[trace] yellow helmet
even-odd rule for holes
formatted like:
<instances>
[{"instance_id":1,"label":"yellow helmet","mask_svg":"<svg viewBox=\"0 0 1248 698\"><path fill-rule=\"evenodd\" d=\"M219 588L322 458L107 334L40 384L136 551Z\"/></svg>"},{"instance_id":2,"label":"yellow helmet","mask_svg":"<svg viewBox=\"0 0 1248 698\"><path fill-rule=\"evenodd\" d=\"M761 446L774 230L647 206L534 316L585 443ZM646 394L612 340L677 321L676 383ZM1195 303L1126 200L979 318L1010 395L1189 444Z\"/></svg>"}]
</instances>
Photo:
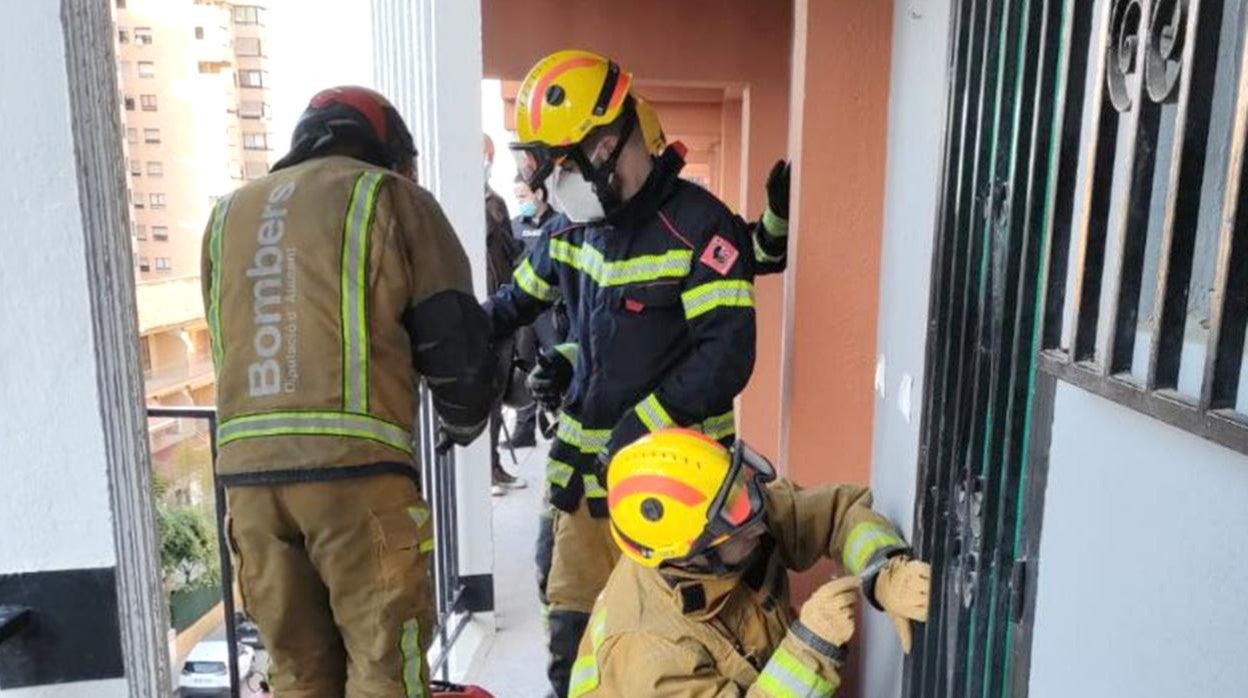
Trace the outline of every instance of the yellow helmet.
<instances>
[{"instance_id":1,"label":"yellow helmet","mask_svg":"<svg viewBox=\"0 0 1248 698\"><path fill-rule=\"evenodd\" d=\"M515 117L518 140L510 146L516 155L519 175L532 187L540 186L559 163L570 158L589 176L596 179L595 186L603 188L621 148L636 125L636 114L631 94L632 76L611 60L591 52L580 50L562 50L545 57L530 70L517 93ZM606 169L599 173L579 146L595 128L611 124L626 116L623 136Z\"/></svg>"},{"instance_id":2,"label":"yellow helmet","mask_svg":"<svg viewBox=\"0 0 1248 698\"><path fill-rule=\"evenodd\" d=\"M607 471L608 501L612 535L624 555L644 566L655 567L665 562L679 563L706 552L742 532L765 524L762 484L774 478L774 471L769 463L740 441L732 452L702 433L684 429L668 429L655 432L621 449L612 460Z\"/></svg>"},{"instance_id":3,"label":"yellow helmet","mask_svg":"<svg viewBox=\"0 0 1248 698\"><path fill-rule=\"evenodd\" d=\"M636 94L634 97L639 129L648 152L653 156L660 156L667 146L666 136L663 130L657 112L651 104Z\"/></svg>"}]
</instances>

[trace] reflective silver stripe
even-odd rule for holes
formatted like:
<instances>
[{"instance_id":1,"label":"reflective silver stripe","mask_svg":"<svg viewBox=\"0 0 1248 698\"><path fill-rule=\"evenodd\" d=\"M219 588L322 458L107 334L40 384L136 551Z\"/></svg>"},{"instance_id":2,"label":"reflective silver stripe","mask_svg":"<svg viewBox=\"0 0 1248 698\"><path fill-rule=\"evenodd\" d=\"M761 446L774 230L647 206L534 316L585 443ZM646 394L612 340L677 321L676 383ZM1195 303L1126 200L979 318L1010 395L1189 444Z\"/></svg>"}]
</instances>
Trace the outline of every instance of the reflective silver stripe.
<instances>
[{"instance_id":1,"label":"reflective silver stripe","mask_svg":"<svg viewBox=\"0 0 1248 698\"><path fill-rule=\"evenodd\" d=\"M733 411L726 412L728 413L710 417L703 421L701 425L701 431L713 439L718 440L726 438L735 434L735 416Z\"/></svg>"},{"instance_id":2,"label":"reflective silver stripe","mask_svg":"<svg viewBox=\"0 0 1248 698\"><path fill-rule=\"evenodd\" d=\"M270 412L234 418L223 422L218 429L219 441L222 446L241 439L269 436L319 435L328 436L342 436L372 440L410 454L412 437L409 432L397 426L370 416L337 412Z\"/></svg>"},{"instance_id":3,"label":"reflective silver stripe","mask_svg":"<svg viewBox=\"0 0 1248 698\"><path fill-rule=\"evenodd\" d=\"M596 454L607 445L611 431L607 429L586 429L580 423L565 412L560 415L556 436L562 441L579 449L583 454Z\"/></svg>"},{"instance_id":4,"label":"reflective silver stripe","mask_svg":"<svg viewBox=\"0 0 1248 698\"><path fill-rule=\"evenodd\" d=\"M527 257L513 273L513 278L519 288L529 295L541 301L554 301L558 296L557 290L537 275Z\"/></svg>"},{"instance_id":5,"label":"reflective silver stripe","mask_svg":"<svg viewBox=\"0 0 1248 698\"><path fill-rule=\"evenodd\" d=\"M691 320L718 307L754 307L753 284L748 280L727 280L706 283L683 292L682 297L686 318Z\"/></svg>"},{"instance_id":6,"label":"reflective silver stripe","mask_svg":"<svg viewBox=\"0 0 1248 698\"><path fill-rule=\"evenodd\" d=\"M906 543L891 530L882 524L872 521L867 521L858 524L852 529L847 537L843 553L843 562L846 569L852 574L858 574L877 551L890 547L904 547Z\"/></svg>"},{"instance_id":7,"label":"reflective silver stripe","mask_svg":"<svg viewBox=\"0 0 1248 698\"><path fill-rule=\"evenodd\" d=\"M210 306L208 310L208 320L210 327L210 338L215 369L218 373L222 370L224 349L222 341L220 312L221 308L221 294L223 235L224 226L232 198L232 194L224 197L218 201L213 210L209 244L209 251L211 266L210 293Z\"/></svg>"},{"instance_id":8,"label":"reflective silver stripe","mask_svg":"<svg viewBox=\"0 0 1248 698\"><path fill-rule=\"evenodd\" d=\"M344 225L340 286L343 353L343 408L349 412L367 413L369 401L368 373L369 351L368 320L366 316L368 244L368 234L375 207L377 189L384 175L377 171L369 171L360 175L356 182Z\"/></svg>"},{"instance_id":9,"label":"reflective silver stripe","mask_svg":"<svg viewBox=\"0 0 1248 698\"><path fill-rule=\"evenodd\" d=\"M566 463L553 459L549 459L547 467L547 479L550 483L560 487L567 487L571 480L575 472L573 467Z\"/></svg>"},{"instance_id":10,"label":"reflective silver stripe","mask_svg":"<svg viewBox=\"0 0 1248 698\"><path fill-rule=\"evenodd\" d=\"M424 698L425 694L424 685L421 675L422 662L423 658L420 645L420 630L418 620L412 619L404 623L401 641L401 653L403 660L403 679L406 698Z\"/></svg>"},{"instance_id":11,"label":"reflective silver stripe","mask_svg":"<svg viewBox=\"0 0 1248 698\"><path fill-rule=\"evenodd\" d=\"M832 694L836 687L834 683L820 676L808 667L804 665L785 648L782 644L771 657L758 679L757 685L778 698L826 698Z\"/></svg>"},{"instance_id":12,"label":"reflective silver stripe","mask_svg":"<svg viewBox=\"0 0 1248 698\"><path fill-rule=\"evenodd\" d=\"M576 245L563 240L551 240L549 250L552 259L568 265L588 275L601 286L611 286L652 281L664 278L682 278L688 274L692 264L692 252L688 250L673 250L659 254L643 255L632 258L608 261L599 250L588 244Z\"/></svg>"},{"instance_id":13,"label":"reflective silver stripe","mask_svg":"<svg viewBox=\"0 0 1248 698\"><path fill-rule=\"evenodd\" d=\"M657 397L652 393L636 406L635 411L639 418L650 432L657 431L672 426L674 422Z\"/></svg>"},{"instance_id":14,"label":"reflective silver stripe","mask_svg":"<svg viewBox=\"0 0 1248 698\"><path fill-rule=\"evenodd\" d=\"M756 261L764 263L772 263L784 260L784 255L772 255L764 250L759 240L757 234L753 241L754 252Z\"/></svg>"},{"instance_id":15,"label":"reflective silver stripe","mask_svg":"<svg viewBox=\"0 0 1248 698\"><path fill-rule=\"evenodd\" d=\"M600 484L596 475L586 473L583 477L585 496L589 498L607 498L607 490Z\"/></svg>"}]
</instances>

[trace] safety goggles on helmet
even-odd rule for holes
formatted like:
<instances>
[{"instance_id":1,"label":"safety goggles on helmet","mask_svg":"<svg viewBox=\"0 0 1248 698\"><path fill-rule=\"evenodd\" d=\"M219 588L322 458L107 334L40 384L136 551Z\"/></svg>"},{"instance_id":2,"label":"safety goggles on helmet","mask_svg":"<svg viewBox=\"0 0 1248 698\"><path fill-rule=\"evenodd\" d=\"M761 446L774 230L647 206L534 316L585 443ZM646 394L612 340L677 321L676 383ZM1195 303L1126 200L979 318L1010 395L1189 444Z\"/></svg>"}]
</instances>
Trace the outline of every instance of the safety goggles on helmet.
<instances>
[{"instance_id":1,"label":"safety goggles on helmet","mask_svg":"<svg viewBox=\"0 0 1248 698\"><path fill-rule=\"evenodd\" d=\"M708 509L708 519L706 527L690 549L690 557L723 544L734 537L756 535L766 528L763 485L775 479L774 467L763 457L739 439L732 449L732 463L725 482Z\"/></svg>"},{"instance_id":2,"label":"safety goggles on helmet","mask_svg":"<svg viewBox=\"0 0 1248 698\"><path fill-rule=\"evenodd\" d=\"M586 152L585 145L588 137L580 142L560 145L551 145L543 142L513 143L509 146L514 156L518 175L531 188L542 186L557 168L573 165L600 189L606 191L620 155L637 126L637 113L630 96L623 107L620 136L616 146L602 163L595 165L592 161L592 153ZM599 196L605 196L604 191L599 191Z\"/></svg>"}]
</instances>

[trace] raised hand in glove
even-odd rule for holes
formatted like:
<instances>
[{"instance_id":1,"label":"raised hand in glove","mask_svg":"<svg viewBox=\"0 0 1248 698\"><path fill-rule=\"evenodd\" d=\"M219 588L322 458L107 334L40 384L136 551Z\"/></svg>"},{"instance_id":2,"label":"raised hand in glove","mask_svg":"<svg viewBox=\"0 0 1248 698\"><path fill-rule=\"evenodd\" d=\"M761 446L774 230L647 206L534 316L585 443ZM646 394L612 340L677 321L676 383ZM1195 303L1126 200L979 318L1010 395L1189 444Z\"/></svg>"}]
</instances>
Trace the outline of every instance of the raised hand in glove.
<instances>
[{"instance_id":1,"label":"raised hand in glove","mask_svg":"<svg viewBox=\"0 0 1248 698\"><path fill-rule=\"evenodd\" d=\"M912 644L911 620L924 623L928 619L930 575L930 564L914 560L903 554L890 559L879 572L875 582L874 593L876 600L892 621L904 652L908 654Z\"/></svg>"},{"instance_id":2,"label":"raised hand in glove","mask_svg":"<svg viewBox=\"0 0 1248 698\"><path fill-rule=\"evenodd\" d=\"M537 365L529 375L526 383L529 390L537 401L545 408L552 411L559 409L573 375L573 365L568 356L557 348L546 348L538 352Z\"/></svg>"},{"instance_id":3,"label":"raised hand in glove","mask_svg":"<svg viewBox=\"0 0 1248 698\"><path fill-rule=\"evenodd\" d=\"M799 617L800 623L817 636L834 646L842 647L852 638L855 627L855 615L854 608L862 581L857 577L851 575L836 579L821 586L802 606Z\"/></svg>"},{"instance_id":4,"label":"raised hand in glove","mask_svg":"<svg viewBox=\"0 0 1248 698\"><path fill-rule=\"evenodd\" d=\"M769 211L780 219L788 220L790 207L790 163L784 160L779 160L773 165L766 182L766 187Z\"/></svg>"}]
</instances>

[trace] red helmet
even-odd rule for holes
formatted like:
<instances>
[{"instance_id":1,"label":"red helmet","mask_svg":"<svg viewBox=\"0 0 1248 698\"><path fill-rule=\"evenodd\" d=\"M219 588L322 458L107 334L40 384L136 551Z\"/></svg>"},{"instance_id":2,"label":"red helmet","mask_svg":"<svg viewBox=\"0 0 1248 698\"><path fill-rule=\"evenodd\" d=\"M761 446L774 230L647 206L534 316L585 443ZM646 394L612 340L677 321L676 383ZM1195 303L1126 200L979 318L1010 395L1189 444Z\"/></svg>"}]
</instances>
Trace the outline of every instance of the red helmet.
<instances>
[{"instance_id":1,"label":"red helmet","mask_svg":"<svg viewBox=\"0 0 1248 698\"><path fill-rule=\"evenodd\" d=\"M373 164L410 175L417 154L410 132L396 109L384 96L370 89L357 86L341 86L324 90L313 96L298 122L293 133L290 152L273 166L274 171L323 155L339 145L352 144L363 148L362 158Z\"/></svg>"}]
</instances>

